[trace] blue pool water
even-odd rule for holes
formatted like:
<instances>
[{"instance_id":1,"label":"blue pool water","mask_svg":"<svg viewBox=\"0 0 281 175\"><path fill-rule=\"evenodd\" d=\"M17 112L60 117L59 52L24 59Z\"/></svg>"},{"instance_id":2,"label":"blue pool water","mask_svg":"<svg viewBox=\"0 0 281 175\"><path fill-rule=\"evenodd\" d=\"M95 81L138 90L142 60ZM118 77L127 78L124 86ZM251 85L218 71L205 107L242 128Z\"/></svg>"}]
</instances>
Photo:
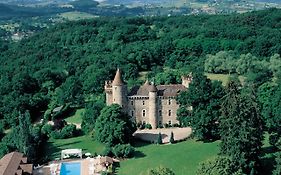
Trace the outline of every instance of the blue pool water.
<instances>
[{"instance_id":1,"label":"blue pool water","mask_svg":"<svg viewBox=\"0 0 281 175\"><path fill-rule=\"evenodd\" d=\"M61 166L60 175L80 175L81 163L62 163Z\"/></svg>"}]
</instances>

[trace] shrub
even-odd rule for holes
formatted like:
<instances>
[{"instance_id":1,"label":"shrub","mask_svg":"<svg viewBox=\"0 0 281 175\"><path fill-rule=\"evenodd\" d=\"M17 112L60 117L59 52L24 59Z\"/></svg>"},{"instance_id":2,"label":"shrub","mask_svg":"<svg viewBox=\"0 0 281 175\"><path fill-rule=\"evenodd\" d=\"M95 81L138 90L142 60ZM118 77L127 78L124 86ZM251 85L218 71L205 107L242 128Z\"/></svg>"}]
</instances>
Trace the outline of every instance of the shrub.
<instances>
[{"instance_id":1,"label":"shrub","mask_svg":"<svg viewBox=\"0 0 281 175\"><path fill-rule=\"evenodd\" d=\"M176 123L171 126L175 127L177 127L181 126L177 123Z\"/></svg>"},{"instance_id":2,"label":"shrub","mask_svg":"<svg viewBox=\"0 0 281 175\"><path fill-rule=\"evenodd\" d=\"M147 175L175 175L175 174L171 169L164 167L161 166L153 169L148 170L148 171Z\"/></svg>"},{"instance_id":3,"label":"shrub","mask_svg":"<svg viewBox=\"0 0 281 175\"><path fill-rule=\"evenodd\" d=\"M137 128L142 129L146 128L145 127L145 125L143 125L143 124L139 122L137 125Z\"/></svg>"},{"instance_id":4,"label":"shrub","mask_svg":"<svg viewBox=\"0 0 281 175\"><path fill-rule=\"evenodd\" d=\"M77 132L76 127L76 125L72 124L68 125L67 125L61 130L61 134L63 138L70 138L75 136Z\"/></svg>"},{"instance_id":5,"label":"shrub","mask_svg":"<svg viewBox=\"0 0 281 175\"><path fill-rule=\"evenodd\" d=\"M169 128L171 126L167 123L165 123L164 126L165 128Z\"/></svg>"},{"instance_id":6,"label":"shrub","mask_svg":"<svg viewBox=\"0 0 281 175\"><path fill-rule=\"evenodd\" d=\"M112 149L112 152L116 157L121 158L128 158L132 157L135 151L134 147L133 147L129 144L119 144L115 145Z\"/></svg>"},{"instance_id":7,"label":"shrub","mask_svg":"<svg viewBox=\"0 0 281 175\"><path fill-rule=\"evenodd\" d=\"M159 123L158 128L163 128L163 126L164 125L160 124Z\"/></svg>"},{"instance_id":8,"label":"shrub","mask_svg":"<svg viewBox=\"0 0 281 175\"><path fill-rule=\"evenodd\" d=\"M53 126L49 124L45 124L42 128L42 133L49 136L50 134L53 130Z\"/></svg>"},{"instance_id":9,"label":"shrub","mask_svg":"<svg viewBox=\"0 0 281 175\"><path fill-rule=\"evenodd\" d=\"M43 121L50 121L52 117L51 116L51 110L49 109L45 111L43 119L45 120Z\"/></svg>"},{"instance_id":10,"label":"shrub","mask_svg":"<svg viewBox=\"0 0 281 175\"><path fill-rule=\"evenodd\" d=\"M145 124L145 128L148 129L152 129L152 128L151 124Z\"/></svg>"},{"instance_id":11,"label":"shrub","mask_svg":"<svg viewBox=\"0 0 281 175\"><path fill-rule=\"evenodd\" d=\"M66 125L65 127L60 130L56 130L51 132L50 135L52 138L57 139L61 139L70 138L76 136L77 130L76 131L76 126L73 124L69 124L71 125Z\"/></svg>"},{"instance_id":12,"label":"shrub","mask_svg":"<svg viewBox=\"0 0 281 175\"><path fill-rule=\"evenodd\" d=\"M54 139L61 139L60 131L58 130L54 130L56 131L52 131L50 134L50 137Z\"/></svg>"},{"instance_id":13,"label":"shrub","mask_svg":"<svg viewBox=\"0 0 281 175\"><path fill-rule=\"evenodd\" d=\"M101 154L104 156L112 156L113 155L112 150L112 148L108 146L106 146L104 150L103 150Z\"/></svg>"}]
</instances>

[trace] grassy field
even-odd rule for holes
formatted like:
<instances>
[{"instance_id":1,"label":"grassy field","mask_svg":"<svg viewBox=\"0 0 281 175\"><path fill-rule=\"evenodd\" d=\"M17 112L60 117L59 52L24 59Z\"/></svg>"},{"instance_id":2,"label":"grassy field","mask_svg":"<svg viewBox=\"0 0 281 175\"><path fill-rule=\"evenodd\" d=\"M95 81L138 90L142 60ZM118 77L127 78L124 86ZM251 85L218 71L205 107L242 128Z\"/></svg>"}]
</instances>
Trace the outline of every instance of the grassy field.
<instances>
[{"instance_id":1,"label":"grassy field","mask_svg":"<svg viewBox=\"0 0 281 175\"><path fill-rule=\"evenodd\" d=\"M222 82L222 83L224 87L227 83L229 79L230 75L228 74L219 74L205 73L205 74L209 79L214 80L218 80ZM241 83L243 83L245 81L245 77L241 76L238 77Z\"/></svg>"},{"instance_id":2,"label":"grassy field","mask_svg":"<svg viewBox=\"0 0 281 175\"><path fill-rule=\"evenodd\" d=\"M74 148L82 149L83 151L83 153L90 152L91 154L98 153L96 154L101 154L104 148L104 145L98 142L93 140L89 135L76 137L75 138L63 139L50 139L47 143L45 149L45 155L47 155L52 159L50 160L55 160L56 158L60 158L61 150L66 149L76 149Z\"/></svg>"},{"instance_id":3,"label":"grassy field","mask_svg":"<svg viewBox=\"0 0 281 175\"><path fill-rule=\"evenodd\" d=\"M68 20L73 21L84 19L89 19L97 17L93 15L88 13L80 12L66 12L59 15L59 16L63 18Z\"/></svg>"},{"instance_id":4,"label":"grassy field","mask_svg":"<svg viewBox=\"0 0 281 175\"><path fill-rule=\"evenodd\" d=\"M199 163L214 156L218 153L218 146L219 142L207 143L198 142L194 140L188 140L183 142L175 144L169 145L156 145L152 144L148 145L136 145L137 149L137 154L136 158L129 159L124 161L121 161L120 165L120 169L118 169L118 174L123 175L138 175L146 173L148 169L157 167L161 165L165 167L169 167L178 175L194 175L196 171L197 167Z\"/></svg>"},{"instance_id":5,"label":"grassy field","mask_svg":"<svg viewBox=\"0 0 281 175\"><path fill-rule=\"evenodd\" d=\"M71 123L81 124L82 122L82 116L85 111L84 107L83 109L78 109L75 113L75 114L65 119L66 122Z\"/></svg>"}]
</instances>

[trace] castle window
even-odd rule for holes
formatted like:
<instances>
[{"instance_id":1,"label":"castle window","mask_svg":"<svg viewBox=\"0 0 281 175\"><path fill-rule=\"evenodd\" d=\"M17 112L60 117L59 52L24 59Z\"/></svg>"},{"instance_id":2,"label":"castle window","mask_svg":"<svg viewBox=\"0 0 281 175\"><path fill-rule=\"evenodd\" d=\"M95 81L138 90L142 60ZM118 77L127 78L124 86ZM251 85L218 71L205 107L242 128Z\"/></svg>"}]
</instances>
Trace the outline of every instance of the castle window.
<instances>
[{"instance_id":1,"label":"castle window","mask_svg":"<svg viewBox=\"0 0 281 175\"><path fill-rule=\"evenodd\" d=\"M142 111L142 116L145 117L146 115L146 110L144 108Z\"/></svg>"},{"instance_id":2,"label":"castle window","mask_svg":"<svg viewBox=\"0 0 281 175\"><path fill-rule=\"evenodd\" d=\"M131 111L131 115L133 118L134 114L134 110Z\"/></svg>"},{"instance_id":3,"label":"castle window","mask_svg":"<svg viewBox=\"0 0 281 175\"><path fill-rule=\"evenodd\" d=\"M142 104L145 105L145 101L142 101Z\"/></svg>"},{"instance_id":4,"label":"castle window","mask_svg":"<svg viewBox=\"0 0 281 175\"><path fill-rule=\"evenodd\" d=\"M161 115L162 117L162 110L160 110L158 112L160 117Z\"/></svg>"},{"instance_id":5,"label":"castle window","mask_svg":"<svg viewBox=\"0 0 281 175\"><path fill-rule=\"evenodd\" d=\"M169 123L167 124L172 125L172 122L170 121L167 122Z\"/></svg>"},{"instance_id":6,"label":"castle window","mask_svg":"<svg viewBox=\"0 0 281 175\"><path fill-rule=\"evenodd\" d=\"M168 116L171 116L172 111L170 110L168 110Z\"/></svg>"},{"instance_id":7,"label":"castle window","mask_svg":"<svg viewBox=\"0 0 281 175\"><path fill-rule=\"evenodd\" d=\"M171 105L171 99L168 99L168 105Z\"/></svg>"},{"instance_id":8,"label":"castle window","mask_svg":"<svg viewBox=\"0 0 281 175\"><path fill-rule=\"evenodd\" d=\"M158 124L160 128L162 125L162 121L159 121Z\"/></svg>"},{"instance_id":9,"label":"castle window","mask_svg":"<svg viewBox=\"0 0 281 175\"><path fill-rule=\"evenodd\" d=\"M161 105L161 99L159 99L158 102L159 105Z\"/></svg>"},{"instance_id":10,"label":"castle window","mask_svg":"<svg viewBox=\"0 0 281 175\"><path fill-rule=\"evenodd\" d=\"M131 105L133 106L134 105L134 101L132 99L131 101Z\"/></svg>"}]
</instances>

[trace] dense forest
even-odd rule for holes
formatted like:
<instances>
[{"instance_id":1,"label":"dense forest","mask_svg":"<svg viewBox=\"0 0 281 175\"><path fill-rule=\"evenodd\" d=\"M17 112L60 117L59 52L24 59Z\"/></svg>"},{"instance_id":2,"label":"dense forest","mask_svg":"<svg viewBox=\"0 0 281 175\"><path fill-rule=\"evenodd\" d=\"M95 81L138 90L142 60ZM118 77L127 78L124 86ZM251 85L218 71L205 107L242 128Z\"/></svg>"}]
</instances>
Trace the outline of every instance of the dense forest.
<instances>
[{"instance_id":1,"label":"dense forest","mask_svg":"<svg viewBox=\"0 0 281 175\"><path fill-rule=\"evenodd\" d=\"M19 109L30 110L32 119L40 118L48 106L53 108L73 100L68 98L76 98L78 94L87 98L91 95L96 95L103 92L103 81L112 78L117 67L122 68L126 81L136 80L140 71L150 71L155 74L165 67L172 69L191 69L199 66L203 67L204 61L210 53L214 55L221 51L231 51L234 57L249 53L257 60L268 60L275 54L281 54L281 25L280 10L272 9L265 11L253 12L240 15L207 15L180 17L138 18L100 18L92 20L66 23L57 25L23 41L1 47L1 68L0 72L1 76L0 86L1 92L1 118L6 128L14 124ZM60 94L58 89L73 87L73 94ZM55 98L58 94L63 96ZM230 71L221 70L225 73ZM212 71L216 74L221 72Z\"/></svg>"},{"instance_id":2,"label":"dense forest","mask_svg":"<svg viewBox=\"0 0 281 175\"><path fill-rule=\"evenodd\" d=\"M140 72L148 72L147 78L155 78L155 83L179 83L181 74L192 72L196 73L201 72L232 74L240 75L246 77L243 83L251 84L255 93L260 91L261 111L272 120L267 123L269 128L274 124L273 130L275 134L280 132L276 127L276 121L270 117L278 113L271 105L269 99L276 93L280 93L277 83L280 83L281 53L281 10L275 9L242 14L220 15L198 15L167 17L149 17L133 18L127 17L103 18L58 24L18 43L10 43L0 42L0 114L1 128L7 129L24 125L22 118L30 118L29 124L43 119L47 120L54 119L53 110L61 106L72 108L88 107L89 103L97 101L100 107L104 97L103 91L104 81L112 79L117 67L122 69L125 79L129 85L142 83L139 78ZM207 107L212 101L213 97L220 98L224 95L219 93L205 98ZM17 143L10 143L6 135L5 138L8 144L7 150L17 147ZM212 85L202 77L198 76L198 82L203 79L211 87L215 89L220 85ZM275 107L280 105L278 99L274 99ZM32 140L36 146L40 146L37 140ZM265 113L269 107L272 113ZM17 134L15 131L8 135ZM36 130L31 132L36 135Z\"/></svg>"}]
</instances>

